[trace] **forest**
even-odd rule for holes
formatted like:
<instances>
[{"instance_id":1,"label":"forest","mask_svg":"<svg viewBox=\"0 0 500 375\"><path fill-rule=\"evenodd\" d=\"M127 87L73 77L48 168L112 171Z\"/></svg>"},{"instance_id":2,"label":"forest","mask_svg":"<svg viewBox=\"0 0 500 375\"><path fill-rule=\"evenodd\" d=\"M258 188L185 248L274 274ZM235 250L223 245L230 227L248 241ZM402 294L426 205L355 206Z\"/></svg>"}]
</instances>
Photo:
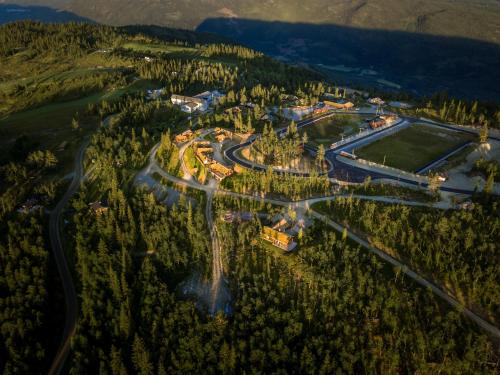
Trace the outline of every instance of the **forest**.
<instances>
[{"instance_id":1,"label":"forest","mask_svg":"<svg viewBox=\"0 0 500 375\"><path fill-rule=\"evenodd\" d=\"M496 198L486 202L475 202L472 210L461 210L447 211L412 208L400 205L385 205L380 203L363 201L349 197L337 199L330 204L321 204L320 209L336 219L366 234L370 241L390 254L404 260L412 268L424 273L457 296L465 305L475 308L491 321L496 323L500 318L500 293L495 286L498 282L497 276L500 270L498 248L500 224L499 202Z\"/></svg>"},{"instance_id":2,"label":"forest","mask_svg":"<svg viewBox=\"0 0 500 375\"><path fill-rule=\"evenodd\" d=\"M258 219L235 226L218 221L219 234L224 245L224 263L232 294L233 313L211 316L193 300L180 298L177 286L195 270L208 278L211 253L202 206L180 205L168 208L156 200L153 194L133 187L122 169L135 168L131 157L122 164L97 169L94 182L85 186L74 200L71 228L77 270L80 280L81 315L71 363L72 373L91 372L158 374L195 372L216 373L272 372L305 373L348 373L455 372L467 369L472 373L491 373L498 365L493 343L457 311L452 310L431 294L350 242L341 234L316 223L300 241L300 250L290 258L256 240L261 224ZM120 137L127 127L122 119L114 124L115 135L103 128L92 142L94 157L106 159L116 152L106 146L112 138L125 154L133 154L132 127ZM215 203L216 218L228 209L239 207L255 212L266 208L245 203L233 198L218 198ZM98 217L90 211L86 203L95 199L106 200L110 209ZM134 152L145 157L147 150L145 146ZM109 165L97 160L96 165Z\"/></svg>"},{"instance_id":3,"label":"forest","mask_svg":"<svg viewBox=\"0 0 500 375\"><path fill-rule=\"evenodd\" d=\"M157 160L170 175L179 174L178 150L172 139L179 131L221 126L244 132L265 129L260 151L282 163L292 158L303 143L294 124L290 124L281 150L270 122L261 120L265 107L281 105L284 97L291 95L306 103L315 103L325 91L334 90L334 83L325 83L317 72L281 63L248 48L177 30L76 24L47 25L28 21L0 26L0 68L7 74L0 78L2 114L10 115L100 93L99 99L88 101L65 124L79 145L85 144L85 178L61 218L65 248L76 284L79 306L77 329L66 365L69 374L299 373L303 374L386 373L494 373L499 371L498 348L472 322L403 275L335 231L316 221L299 239L299 251L288 255L259 241L263 221L255 216L250 222L227 224L220 219L227 210L243 210L270 216L282 208L218 195L214 202L215 219L222 248L225 275L232 296L230 313L211 314L197 300L180 292L179 284L197 273L205 282L211 279L212 250L203 193L184 190L185 196L169 207L149 189L136 184L135 177L145 167L153 147L158 144ZM47 218L66 188L72 175L58 170L69 158L55 146L46 146L30 133L18 132L8 143L0 165L0 298L0 371L5 374L47 372L58 346L64 320L62 288L53 264ZM498 202L477 203L473 211L437 212L339 199L327 209L360 230L369 232L378 242L460 295L464 302L479 306L488 318L498 323L498 206ZM223 181L222 188L244 193L295 200L336 193L336 187L323 175L314 172L308 179L269 171L245 171ZM166 100L173 93L191 94L216 89L226 92L226 98L208 114L191 119ZM197 52L152 52L149 63L140 53L123 47L126 41L192 48ZM254 105L239 116L226 113L225 109L250 102ZM164 89L159 100L146 100L145 90L153 87ZM16 78L16 68L22 77L30 72L37 80L31 83ZM91 132L81 128L89 117L96 122ZM90 207L98 201L106 208L100 213ZM425 193L398 192L431 200ZM45 132L44 122L35 122L32 127ZM66 84L67 91L57 91L58 84Z\"/></svg>"},{"instance_id":4,"label":"forest","mask_svg":"<svg viewBox=\"0 0 500 375\"><path fill-rule=\"evenodd\" d=\"M60 321L62 311L53 311L55 304L63 304L59 293L60 283L49 254L50 248L47 232L47 219L44 214L42 204L50 207L61 190L62 184L47 178L59 162L51 152L38 150L27 155L24 160L10 162L1 166L0 223L0 280L0 367L3 374L24 373L32 373L41 368L47 368L55 353L54 349L59 331L63 329L57 325Z\"/></svg>"},{"instance_id":5,"label":"forest","mask_svg":"<svg viewBox=\"0 0 500 375\"><path fill-rule=\"evenodd\" d=\"M329 180L325 175L319 175L313 171L310 177L306 178L296 176L284 173L277 176L272 170L270 166L266 172L258 172L250 170L246 170L241 173L223 181L221 186L225 189L247 194L256 194L262 196L287 198L293 200L305 199L317 196L327 196L333 194L336 190Z\"/></svg>"}]
</instances>

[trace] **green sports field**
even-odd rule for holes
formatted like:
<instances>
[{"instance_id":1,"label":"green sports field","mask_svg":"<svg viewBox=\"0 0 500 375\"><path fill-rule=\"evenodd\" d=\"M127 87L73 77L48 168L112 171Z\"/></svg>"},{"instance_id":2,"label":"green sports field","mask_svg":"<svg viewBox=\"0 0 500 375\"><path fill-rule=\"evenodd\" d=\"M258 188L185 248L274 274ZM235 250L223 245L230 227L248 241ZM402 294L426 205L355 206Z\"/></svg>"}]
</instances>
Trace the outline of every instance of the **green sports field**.
<instances>
[{"instance_id":1,"label":"green sports field","mask_svg":"<svg viewBox=\"0 0 500 375\"><path fill-rule=\"evenodd\" d=\"M403 170L413 172L450 151L461 144L469 140L473 140L473 136L465 133L423 125L414 125L365 146L355 151L355 154L360 158Z\"/></svg>"},{"instance_id":2,"label":"green sports field","mask_svg":"<svg viewBox=\"0 0 500 375\"><path fill-rule=\"evenodd\" d=\"M301 135L305 132L307 133L310 145L317 146L321 144L328 148L332 143L342 139L342 134L346 137L355 133L358 132L361 126L366 125L365 121L367 117L356 115L338 114L305 127L300 131Z\"/></svg>"}]
</instances>

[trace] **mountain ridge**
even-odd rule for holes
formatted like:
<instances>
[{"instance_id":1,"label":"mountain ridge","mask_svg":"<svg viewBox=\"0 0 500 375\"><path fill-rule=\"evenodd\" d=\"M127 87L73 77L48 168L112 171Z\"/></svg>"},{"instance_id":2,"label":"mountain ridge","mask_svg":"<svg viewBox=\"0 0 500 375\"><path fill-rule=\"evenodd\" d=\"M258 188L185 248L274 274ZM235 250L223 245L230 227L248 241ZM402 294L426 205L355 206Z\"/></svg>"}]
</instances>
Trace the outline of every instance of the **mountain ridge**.
<instances>
[{"instance_id":1,"label":"mountain ridge","mask_svg":"<svg viewBox=\"0 0 500 375\"><path fill-rule=\"evenodd\" d=\"M98 22L115 25L146 24L193 29L199 26L205 19L218 17L255 19L265 21L302 22L325 23L363 28L404 31L446 36L459 36L496 43L500 43L500 2L496 0L455 1L445 0L361 0L348 1L340 0L311 0L306 3L298 0L263 0L250 2L242 0L164 0L158 1L146 0L2 0L0 4L42 5L71 12Z\"/></svg>"},{"instance_id":2,"label":"mountain ridge","mask_svg":"<svg viewBox=\"0 0 500 375\"><path fill-rule=\"evenodd\" d=\"M99 23L115 25L155 25L199 31L222 36L288 62L305 64L324 73L337 83L376 87L383 90L405 90L417 95L430 95L436 92L446 91L457 97L496 101L500 100L500 78L496 68L500 59L500 1L496 0L419 0L415 1L405 0L313 0L305 2L298 0L263 0L251 2L240 0L101 0L0 0L0 4L15 3L24 6L47 6Z\"/></svg>"}]
</instances>

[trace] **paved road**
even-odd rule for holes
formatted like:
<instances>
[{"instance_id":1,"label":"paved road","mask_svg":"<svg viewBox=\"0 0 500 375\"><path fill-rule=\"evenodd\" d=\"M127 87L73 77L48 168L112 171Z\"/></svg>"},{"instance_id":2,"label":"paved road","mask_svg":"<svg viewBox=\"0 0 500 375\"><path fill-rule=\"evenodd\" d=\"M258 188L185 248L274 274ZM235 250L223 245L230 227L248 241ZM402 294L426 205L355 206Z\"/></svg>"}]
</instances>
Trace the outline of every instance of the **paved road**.
<instances>
[{"instance_id":1,"label":"paved road","mask_svg":"<svg viewBox=\"0 0 500 375\"><path fill-rule=\"evenodd\" d=\"M310 209L311 205L320 201L333 200L340 196L325 197L308 199L296 202L271 199L259 196L237 193L221 190L214 191L213 188L205 185L199 185L200 189L205 191L210 190L212 195L214 193L259 201L287 207L307 209L311 214L315 218L322 221L336 230L341 232L346 229L348 237L371 252L380 257L394 266L398 267L409 277L441 298L476 323L486 332L497 340L500 340L500 330L464 306L452 296L445 292L438 286L424 278L412 270L405 264L382 251L372 246L364 240L359 237L350 230L337 223L325 216L315 211ZM407 201L396 198L357 195L352 197L363 199L379 201L390 203L396 203L423 206L429 206L446 209L449 208L446 204L438 204ZM198 188L192 182L180 179L163 172L162 176L177 184L194 188Z\"/></svg>"},{"instance_id":2,"label":"paved road","mask_svg":"<svg viewBox=\"0 0 500 375\"><path fill-rule=\"evenodd\" d=\"M375 201L387 203L436 208L443 209L452 209L457 208L446 202L429 203L405 200L395 197L377 196L373 196L354 194L337 194L329 196L324 196L315 198L311 198L295 201L285 201L277 199L266 198L256 195L237 193L221 189L217 186L201 184L193 178L184 179L171 175L159 166L155 157L159 144L152 148L149 157L149 164L137 175L136 180L145 175L157 173L171 182L181 186L201 190L207 193L217 193L217 194L249 199L280 205L284 203L288 205L293 204L303 206L310 206L315 203L342 198L352 197L358 199Z\"/></svg>"},{"instance_id":3,"label":"paved road","mask_svg":"<svg viewBox=\"0 0 500 375\"><path fill-rule=\"evenodd\" d=\"M170 181L180 186L193 188L205 192L207 199L205 211L205 215L210 233L213 254L212 261L212 282L210 294L211 301L210 312L213 315L219 311L226 309L231 298L227 282L223 274L222 254L216 226L213 217L213 199L214 195L218 190L218 184L213 178L208 185L200 184L191 174L184 162L184 154L187 148L197 139L203 138L213 130L207 130L196 138L183 144L179 150L179 157L181 161L181 167L183 171L183 178L176 177L169 174L159 166L155 156L158 149L159 145L154 146L149 155L148 165L136 176L135 181L139 182L144 179L146 175L150 175L156 173Z\"/></svg>"},{"instance_id":4,"label":"paved road","mask_svg":"<svg viewBox=\"0 0 500 375\"><path fill-rule=\"evenodd\" d=\"M61 344L49 370L49 374L59 374L63 368L71 347L71 341L76 331L76 327L78 314L78 301L71 273L67 263L65 252L62 244L60 227L62 212L70 199L78 189L83 177L83 157L87 144L86 140L79 150L75 160L75 169L73 179L65 194L58 203L50 215L49 230L51 245L59 274L63 285L65 300L65 321Z\"/></svg>"},{"instance_id":5,"label":"paved road","mask_svg":"<svg viewBox=\"0 0 500 375\"><path fill-rule=\"evenodd\" d=\"M336 152L352 144L357 144L364 141L369 138L379 136L380 132L368 135L332 150L327 150L326 157L333 167L329 173L329 177L337 180L357 183L361 183L369 176L372 180L381 179L386 179L406 184L427 188L428 184L405 178L398 177L378 171L371 170L370 168L365 169L348 164L337 158ZM241 165L246 168L261 171L265 171L267 167L254 164L237 156L237 151L252 144L258 138L254 137L246 142L232 147L225 151L225 156L234 163ZM475 131L445 124L438 123L428 120L410 117L400 116L402 121L398 126L403 126L406 124L422 123L471 134L478 134ZM296 124L299 129L312 124L316 122L334 116L338 112L331 114L326 114L313 119L304 120ZM467 195L473 195L475 191L461 189L443 186L440 186L441 191ZM372 115L374 113L352 111L341 112L345 114ZM309 173L290 172L289 175L304 177L310 177ZM278 129L276 133L280 134L286 131L286 129ZM489 139L500 141L500 138L490 136ZM382 132L391 130L391 128L386 128ZM275 171L278 175L284 172Z\"/></svg>"},{"instance_id":6,"label":"paved road","mask_svg":"<svg viewBox=\"0 0 500 375\"><path fill-rule=\"evenodd\" d=\"M464 306L453 297L434 284L423 278L415 272L410 269L404 264L380 250L372 246L349 230L346 231L349 238L396 267L400 268L402 272L422 286L429 289L436 295L457 309L480 326L485 331L498 340L500 339L500 330ZM322 221L338 231L342 232L344 227L323 215L312 210L311 215L317 219Z\"/></svg>"},{"instance_id":7,"label":"paved road","mask_svg":"<svg viewBox=\"0 0 500 375\"><path fill-rule=\"evenodd\" d=\"M250 137L249 141L231 147L224 152L225 157L232 161L233 163L241 165L248 169L251 169L259 171L266 171L268 167L253 163L247 160L243 160L236 155L237 151L250 145L260 137ZM328 113L317 117L313 119L304 120L297 123L297 128L298 130L304 127L339 114L339 112L334 112L332 113ZM302 177L309 177L311 174L304 172L275 170L275 174L284 174ZM346 114L353 113L361 115L373 115L373 113L357 112L341 112L341 114ZM278 136L287 132L287 127L275 130ZM327 161L329 164L329 172L333 173L332 165L328 159Z\"/></svg>"}]
</instances>

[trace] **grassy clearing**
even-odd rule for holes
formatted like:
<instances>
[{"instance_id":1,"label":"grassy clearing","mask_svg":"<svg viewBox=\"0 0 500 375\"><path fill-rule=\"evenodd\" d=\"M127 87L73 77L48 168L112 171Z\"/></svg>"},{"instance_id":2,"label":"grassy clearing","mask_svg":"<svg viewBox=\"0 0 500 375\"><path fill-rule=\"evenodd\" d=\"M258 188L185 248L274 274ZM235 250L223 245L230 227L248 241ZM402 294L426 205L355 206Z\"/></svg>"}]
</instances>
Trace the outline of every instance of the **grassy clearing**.
<instances>
[{"instance_id":1,"label":"grassy clearing","mask_svg":"<svg viewBox=\"0 0 500 375\"><path fill-rule=\"evenodd\" d=\"M418 169L461 144L474 138L471 135L464 133L422 125L414 125L396 133L376 141L356 151L357 156L361 158L392 167L412 172Z\"/></svg>"},{"instance_id":2,"label":"grassy clearing","mask_svg":"<svg viewBox=\"0 0 500 375\"><path fill-rule=\"evenodd\" d=\"M97 126L99 122L96 117L86 118L82 117L80 121L81 131L74 131L71 127L71 122L77 113L83 115L89 104L97 103L103 100L112 101L119 99L124 94L144 91L149 88L156 88L160 87L158 82L147 80L137 80L128 86L114 90L99 92L76 100L53 103L36 108L12 114L0 120L0 147L5 150L9 150L13 147L15 140L21 136L25 135L33 142L35 149L49 149L55 151L63 142L67 142L67 148L55 154L63 164L70 167L76 148L82 137L93 131ZM62 167L63 171L68 168Z\"/></svg>"},{"instance_id":3,"label":"grassy clearing","mask_svg":"<svg viewBox=\"0 0 500 375\"><path fill-rule=\"evenodd\" d=\"M72 119L76 112L84 113L89 104L99 102L108 94L104 92L100 92L77 100L55 103L47 105L37 108L16 113L0 120L1 135L0 139L7 137L9 138L25 132L31 134L43 131L48 131L57 130L62 127L66 127Z\"/></svg>"},{"instance_id":4,"label":"grassy clearing","mask_svg":"<svg viewBox=\"0 0 500 375\"><path fill-rule=\"evenodd\" d=\"M0 70L2 74L0 78L0 118L13 113L60 101L76 100L84 96L88 96L106 87L116 87L118 82L131 74L127 67L133 63L129 60L109 54L93 53L78 57L65 57L57 58L48 54L34 57L33 52L23 51L11 56L0 58Z\"/></svg>"},{"instance_id":5,"label":"grassy clearing","mask_svg":"<svg viewBox=\"0 0 500 375\"><path fill-rule=\"evenodd\" d=\"M172 44L149 44L137 42L128 42L121 46L125 49L130 49L136 51L142 52L161 53L197 53L197 50L194 48L188 47Z\"/></svg>"},{"instance_id":6,"label":"grassy clearing","mask_svg":"<svg viewBox=\"0 0 500 375\"><path fill-rule=\"evenodd\" d=\"M48 149L53 151L60 162L58 170L62 176L71 170L75 153L83 137L95 130L99 123L99 119L95 117L85 117L80 120L80 130L76 131L71 128L71 122L77 112L82 114L90 103L97 103L107 94L102 92L73 101L52 104L14 114L0 120L0 147L4 150L9 151L14 147L16 139L25 135L32 145L33 150L38 149L44 150ZM66 146L62 150L57 151L64 141Z\"/></svg>"},{"instance_id":7,"label":"grassy clearing","mask_svg":"<svg viewBox=\"0 0 500 375\"><path fill-rule=\"evenodd\" d=\"M329 146L333 143L342 139L342 135L347 136L351 135L359 131L359 128L365 124L366 117L358 115L347 115L339 114L327 119L315 123L302 129L300 133L302 134L306 132L309 138L309 143L316 147L322 144L325 146Z\"/></svg>"},{"instance_id":8,"label":"grassy clearing","mask_svg":"<svg viewBox=\"0 0 500 375\"><path fill-rule=\"evenodd\" d=\"M206 167L196 158L195 153L192 147L188 147L184 154L184 161L187 167L200 183L204 184L208 177L208 172Z\"/></svg>"}]
</instances>

